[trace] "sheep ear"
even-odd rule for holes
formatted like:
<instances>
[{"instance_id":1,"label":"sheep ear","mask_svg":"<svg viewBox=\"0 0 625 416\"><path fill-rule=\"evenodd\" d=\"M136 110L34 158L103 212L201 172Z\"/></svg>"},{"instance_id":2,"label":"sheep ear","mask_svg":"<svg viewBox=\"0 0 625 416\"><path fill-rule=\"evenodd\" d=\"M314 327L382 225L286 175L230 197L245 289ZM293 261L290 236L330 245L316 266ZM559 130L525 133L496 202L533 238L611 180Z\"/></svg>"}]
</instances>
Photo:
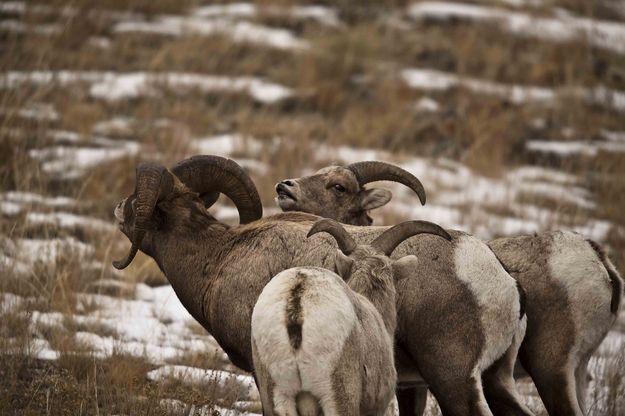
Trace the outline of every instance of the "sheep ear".
<instances>
[{"instance_id":1,"label":"sheep ear","mask_svg":"<svg viewBox=\"0 0 625 416\"><path fill-rule=\"evenodd\" d=\"M395 281L399 281L409 276L414 273L415 268L419 266L418 258L414 255L408 255L392 262L393 274Z\"/></svg>"},{"instance_id":2,"label":"sheep ear","mask_svg":"<svg viewBox=\"0 0 625 416\"><path fill-rule=\"evenodd\" d=\"M350 258L344 254L338 249L335 258L335 271L343 280L347 280L349 278L354 261L354 260Z\"/></svg>"},{"instance_id":3,"label":"sheep ear","mask_svg":"<svg viewBox=\"0 0 625 416\"><path fill-rule=\"evenodd\" d=\"M390 201L392 197L392 193L388 190L379 188L369 190L365 190L362 199L362 209L366 211L381 207L386 204Z\"/></svg>"}]
</instances>

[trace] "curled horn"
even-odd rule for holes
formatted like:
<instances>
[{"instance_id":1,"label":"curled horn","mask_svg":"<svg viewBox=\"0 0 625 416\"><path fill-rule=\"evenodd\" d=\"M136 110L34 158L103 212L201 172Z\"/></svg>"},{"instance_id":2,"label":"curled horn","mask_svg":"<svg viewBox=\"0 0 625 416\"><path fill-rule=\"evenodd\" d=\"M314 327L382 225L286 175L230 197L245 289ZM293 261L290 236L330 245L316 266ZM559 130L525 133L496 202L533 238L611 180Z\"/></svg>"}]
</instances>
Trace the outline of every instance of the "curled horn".
<instances>
[{"instance_id":1,"label":"curled horn","mask_svg":"<svg viewBox=\"0 0 625 416\"><path fill-rule=\"evenodd\" d=\"M407 186L413 190L418 196L423 206L426 202L426 195L425 190L421 182L412 174L406 170L394 165L385 162L373 161L365 161L351 164L346 167L355 174L359 184L364 185L370 182L379 181L383 180L397 182Z\"/></svg>"},{"instance_id":2,"label":"curled horn","mask_svg":"<svg viewBox=\"0 0 625 416\"><path fill-rule=\"evenodd\" d=\"M448 232L438 225L427 221L407 221L394 226L387 230L376 238L371 244L372 247L384 253L385 255L390 256L394 249L402 242L408 238L418 234L425 233L436 235L444 238L448 241L452 239Z\"/></svg>"},{"instance_id":3,"label":"curled horn","mask_svg":"<svg viewBox=\"0 0 625 416\"><path fill-rule=\"evenodd\" d=\"M162 166L155 163L141 163L136 170L135 203L135 220L133 234L131 242L132 246L125 260L118 260L113 262L114 267L121 270L127 267L132 261L136 255L145 234L148 222L152 216L156 204L173 190L173 177L169 171Z\"/></svg>"},{"instance_id":4,"label":"curled horn","mask_svg":"<svg viewBox=\"0 0 625 416\"><path fill-rule=\"evenodd\" d=\"M314 223L307 236L309 238L313 235L322 232L326 232L333 236L342 252L347 255L351 254L356 249L357 245L352 236L336 221L329 219L321 219Z\"/></svg>"},{"instance_id":5,"label":"curled horn","mask_svg":"<svg viewBox=\"0 0 625 416\"><path fill-rule=\"evenodd\" d=\"M241 224L245 224L260 219L262 215L262 206L260 198L255 186L248 174L235 162L226 158L210 155L200 155L186 159L176 164L172 169L172 173L194 192L198 192L204 201L213 199L216 194L223 193L233 201L238 210Z\"/></svg>"}]
</instances>

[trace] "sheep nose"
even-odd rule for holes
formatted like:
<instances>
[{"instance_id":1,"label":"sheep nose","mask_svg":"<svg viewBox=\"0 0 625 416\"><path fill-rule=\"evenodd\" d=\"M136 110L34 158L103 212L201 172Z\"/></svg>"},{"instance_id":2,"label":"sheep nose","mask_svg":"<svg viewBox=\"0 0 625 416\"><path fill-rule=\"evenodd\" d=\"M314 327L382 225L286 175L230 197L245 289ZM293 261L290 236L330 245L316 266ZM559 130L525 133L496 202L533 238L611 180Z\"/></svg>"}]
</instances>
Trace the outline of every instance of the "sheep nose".
<instances>
[{"instance_id":1,"label":"sheep nose","mask_svg":"<svg viewBox=\"0 0 625 416\"><path fill-rule=\"evenodd\" d=\"M294 186L294 182L292 180L288 179L284 180L283 179L280 183L290 187Z\"/></svg>"}]
</instances>

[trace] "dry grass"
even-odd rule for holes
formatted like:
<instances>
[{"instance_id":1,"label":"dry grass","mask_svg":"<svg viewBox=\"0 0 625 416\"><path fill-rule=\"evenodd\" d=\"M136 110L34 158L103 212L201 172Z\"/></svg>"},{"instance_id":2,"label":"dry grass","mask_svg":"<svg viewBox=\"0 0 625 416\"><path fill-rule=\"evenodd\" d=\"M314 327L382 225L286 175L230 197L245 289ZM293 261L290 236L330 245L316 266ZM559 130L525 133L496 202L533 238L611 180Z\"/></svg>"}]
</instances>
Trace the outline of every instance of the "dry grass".
<instances>
[{"instance_id":1,"label":"dry grass","mask_svg":"<svg viewBox=\"0 0 625 416\"><path fill-rule=\"evenodd\" d=\"M142 360L120 355L98 361L90 356L62 355L58 361L54 362L27 359L22 356L0 355L0 372L2 379L0 386L0 413L5 414L35 415L96 414L145 414L160 415L168 414L159 404L160 400L174 397L189 403L195 403L199 405L209 405L213 403L203 386L192 386L180 383L152 383L145 380L145 373L152 368Z\"/></svg>"}]
</instances>

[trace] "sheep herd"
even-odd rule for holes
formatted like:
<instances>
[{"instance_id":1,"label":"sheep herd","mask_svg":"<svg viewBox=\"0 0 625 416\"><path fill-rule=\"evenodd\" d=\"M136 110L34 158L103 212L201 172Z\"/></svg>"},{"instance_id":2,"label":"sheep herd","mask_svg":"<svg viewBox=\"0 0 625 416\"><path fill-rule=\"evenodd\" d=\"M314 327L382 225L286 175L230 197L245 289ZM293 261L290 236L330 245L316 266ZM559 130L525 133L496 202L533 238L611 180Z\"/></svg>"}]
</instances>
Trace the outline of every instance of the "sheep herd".
<instances>
[{"instance_id":1,"label":"sheep herd","mask_svg":"<svg viewBox=\"0 0 625 416\"><path fill-rule=\"evenodd\" d=\"M445 415L532 415L516 391L514 375L530 375L550 415L585 415L588 360L616 320L623 289L622 280L600 245L575 233L560 231L483 241L468 234L423 221L410 221L390 227L373 226L369 211L389 203L392 197L389 190L365 187L370 182L389 180L409 186L425 204L425 191L420 181L406 170L385 162L361 162L346 166L330 166L306 177L279 181L276 200L284 213L263 217L260 198L252 180L236 162L217 156L202 155L183 160L170 169L155 163L142 163L137 167L135 192L120 202L114 211L120 228L132 244L127 258L113 263L118 268L129 266L138 250L154 258L186 309L217 341L235 365L255 375L265 415L392 415L391 398L397 397L400 415L422 415L428 388ZM208 210L222 192L231 199L239 211L240 226L230 226L213 217Z\"/></svg>"}]
</instances>

